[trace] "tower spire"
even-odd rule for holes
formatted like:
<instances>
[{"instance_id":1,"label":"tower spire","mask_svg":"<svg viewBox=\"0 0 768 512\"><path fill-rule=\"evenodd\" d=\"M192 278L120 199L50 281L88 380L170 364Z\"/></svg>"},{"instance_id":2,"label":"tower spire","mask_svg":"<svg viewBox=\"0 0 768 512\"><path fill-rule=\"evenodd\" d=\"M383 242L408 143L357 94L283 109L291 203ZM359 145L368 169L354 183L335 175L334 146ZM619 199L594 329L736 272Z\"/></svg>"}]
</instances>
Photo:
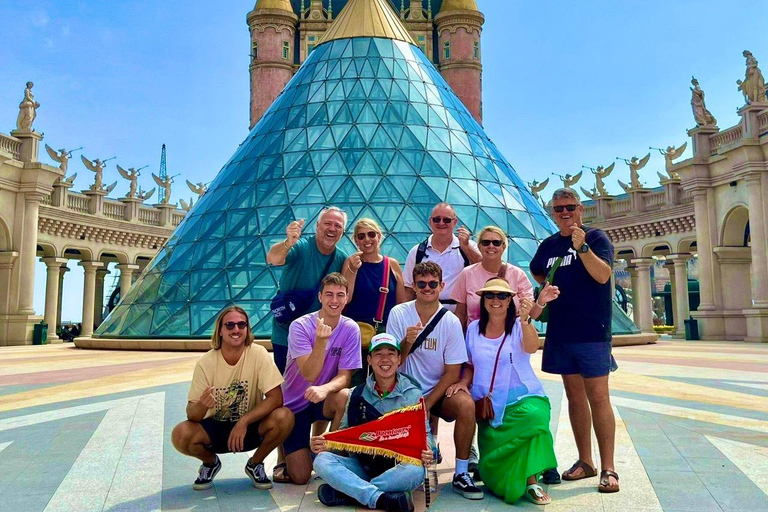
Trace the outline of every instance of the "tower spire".
<instances>
[{"instance_id":1,"label":"tower spire","mask_svg":"<svg viewBox=\"0 0 768 512\"><path fill-rule=\"evenodd\" d=\"M335 40L356 37L376 37L403 41L415 45L414 41L387 0L350 0L324 35L320 44Z\"/></svg>"}]
</instances>

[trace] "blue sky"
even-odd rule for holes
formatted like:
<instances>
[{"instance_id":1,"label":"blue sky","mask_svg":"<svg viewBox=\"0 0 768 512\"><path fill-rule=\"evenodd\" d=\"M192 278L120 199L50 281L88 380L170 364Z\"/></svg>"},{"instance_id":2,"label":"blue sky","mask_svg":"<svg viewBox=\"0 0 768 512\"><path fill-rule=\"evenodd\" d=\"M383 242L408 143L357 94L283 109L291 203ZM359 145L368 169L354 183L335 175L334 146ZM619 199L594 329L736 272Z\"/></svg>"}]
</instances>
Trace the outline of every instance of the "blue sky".
<instances>
[{"instance_id":1,"label":"blue sky","mask_svg":"<svg viewBox=\"0 0 768 512\"><path fill-rule=\"evenodd\" d=\"M768 74L768 3L739 1L541 1L477 0L486 17L483 40L485 130L524 180L544 179L551 174L577 173L582 166L608 165L617 157L645 156L650 146L682 145L694 124L690 108L690 77L695 74L706 94L707 105L724 129L739 121L735 111L744 103L734 81L744 76L743 49L752 50ZM150 165L139 180L144 189L154 186L148 171L158 171L161 144L168 144L168 173L181 175L174 190L174 199L191 196L181 180L210 181L247 134L249 118L248 32L245 17L254 0L232 0L214 3L197 0L131 1L6 0L0 4L0 34L4 34L0 59L0 132L7 133L13 129L25 81L34 80L36 98L41 104L35 126L53 148L84 146L83 154L91 158L115 157L122 167ZM641 180L656 186L656 170L663 171L663 159L657 153L641 173ZM616 180L629 181L627 166L620 162L607 182L610 191L620 192ZM85 189L93 175L74 162L70 169L79 173L74 189ZM125 194L125 185L110 162L104 182L120 181L114 194ZM67 285L75 295L82 287L79 267L68 274ZM43 312L44 271L37 277L36 310ZM65 305L64 318L80 318L78 300ZM591 188L595 180L586 175L578 185Z\"/></svg>"}]
</instances>

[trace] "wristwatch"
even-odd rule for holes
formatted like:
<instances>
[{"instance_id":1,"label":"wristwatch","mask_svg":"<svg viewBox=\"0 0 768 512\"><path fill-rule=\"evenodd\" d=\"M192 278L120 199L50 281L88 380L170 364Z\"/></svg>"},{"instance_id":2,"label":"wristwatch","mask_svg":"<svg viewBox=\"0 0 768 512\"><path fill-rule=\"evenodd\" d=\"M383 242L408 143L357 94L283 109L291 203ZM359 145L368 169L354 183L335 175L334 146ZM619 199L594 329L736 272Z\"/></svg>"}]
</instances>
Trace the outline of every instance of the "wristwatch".
<instances>
[{"instance_id":1,"label":"wristwatch","mask_svg":"<svg viewBox=\"0 0 768 512\"><path fill-rule=\"evenodd\" d=\"M590 249L589 245L585 242L584 242L581 247L578 251L579 252L583 254L588 252Z\"/></svg>"}]
</instances>

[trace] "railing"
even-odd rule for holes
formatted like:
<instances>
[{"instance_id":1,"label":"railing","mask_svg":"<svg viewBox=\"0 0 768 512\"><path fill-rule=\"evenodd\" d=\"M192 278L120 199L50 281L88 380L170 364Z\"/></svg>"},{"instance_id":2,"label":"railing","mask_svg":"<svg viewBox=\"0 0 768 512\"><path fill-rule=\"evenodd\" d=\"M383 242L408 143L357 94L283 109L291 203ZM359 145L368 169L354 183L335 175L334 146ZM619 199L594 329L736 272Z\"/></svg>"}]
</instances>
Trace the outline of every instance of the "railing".
<instances>
[{"instance_id":1,"label":"railing","mask_svg":"<svg viewBox=\"0 0 768 512\"><path fill-rule=\"evenodd\" d=\"M629 213L631 210L631 199L623 199L621 200L617 200L610 203L609 205L611 212L611 214L615 215Z\"/></svg>"},{"instance_id":2,"label":"railing","mask_svg":"<svg viewBox=\"0 0 768 512\"><path fill-rule=\"evenodd\" d=\"M732 143L741 139L743 134L743 129L741 125L739 125L724 131L720 132L709 137L710 145L710 154L716 154L721 146Z\"/></svg>"},{"instance_id":3,"label":"railing","mask_svg":"<svg viewBox=\"0 0 768 512\"><path fill-rule=\"evenodd\" d=\"M47 195L43 197L41 201L41 204L46 205L52 205L52 195Z\"/></svg>"},{"instance_id":4,"label":"railing","mask_svg":"<svg viewBox=\"0 0 768 512\"><path fill-rule=\"evenodd\" d=\"M72 193L67 194L67 207L68 209L83 213L89 213L89 204L90 202L88 197L84 195Z\"/></svg>"},{"instance_id":5,"label":"railing","mask_svg":"<svg viewBox=\"0 0 768 512\"><path fill-rule=\"evenodd\" d=\"M110 218L118 220L123 220L125 213L125 206L123 203L115 202L109 202L105 201L103 204L103 212L104 216Z\"/></svg>"},{"instance_id":6,"label":"railing","mask_svg":"<svg viewBox=\"0 0 768 512\"><path fill-rule=\"evenodd\" d=\"M764 135L762 134L768 133L768 110L757 116L758 126L758 131L759 135Z\"/></svg>"},{"instance_id":7,"label":"railing","mask_svg":"<svg viewBox=\"0 0 768 512\"><path fill-rule=\"evenodd\" d=\"M694 199L692 194L691 191L683 191L680 197L680 201L683 205L692 203Z\"/></svg>"},{"instance_id":8,"label":"railing","mask_svg":"<svg viewBox=\"0 0 768 512\"><path fill-rule=\"evenodd\" d=\"M185 212L173 212L172 215L171 219L172 223L172 226L176 227L177 226L181 223L185 216Z\"/></svg>"},{"instance_id":9,"label":"railing","mask_svg":"<svg viewBox=\"0 0 768 512\"><path fill-rule=\"evenodd\" d=\"M150 208L140 208L139 210L138 219L140 223L148 224L157 226L161 226L160 217L161 211Z\"/></svg>"},{"instance_id":10,"label":"railing","mask_svg":"<svg viewBox=\"0 0 768 512\"><path fill-rule=\"evenodd\" d=\"M645 207L651 209L656 207L660 207L664 205L666 201L666 195L665 191L660 191L647 194L643 197Z\"/></svg>"},{"instance_id":11,"label":"railing","mask_svg":"<svg viewBox=\"0 0 768 512\"><path fill-rule=\"evenodd\" d=\"M21 141L12 137L0 134L0 149L9 153L17 160L19 160L21 156L20 154L21 150Z\"/></svg>"},{"instance_id":12,"label":"railing","mask_svg":"<svg viewBox=\"0 0 768 512\"><path fill-rule=\"evenodd\" d=\"M597 206L595 205L585 205L583 214L585 218L593 218L597 217Z\"/></svg>"}]
</instances>

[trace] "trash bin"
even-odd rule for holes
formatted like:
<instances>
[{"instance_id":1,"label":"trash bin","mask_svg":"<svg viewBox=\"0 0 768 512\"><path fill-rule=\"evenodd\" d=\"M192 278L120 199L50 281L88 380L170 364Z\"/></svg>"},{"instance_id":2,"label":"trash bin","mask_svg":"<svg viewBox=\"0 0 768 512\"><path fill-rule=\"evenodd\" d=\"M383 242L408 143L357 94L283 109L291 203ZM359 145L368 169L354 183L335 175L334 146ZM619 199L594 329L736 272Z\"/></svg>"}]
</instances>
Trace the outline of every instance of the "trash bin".
<instances>
[{"instance_id":1,"label":"trash bin","mask_svg":"<svg viewBox=\"0 0 768 512\"><path fill-rule=\"evenodd\" d=\"M684 320L685 328L685 340L700 340L698 328L698 324L697 320L692 317Z\"/></svg>"},{"instance_id":2,"label":"trash bin","mask_svg":"<svg viewBox=\"0 0 768 512\"><path fill-rule=\"evenodd\" d=\"M47 343L47 335L48 325L42 322L34 325L33 340L33 345L41 345Z\"/></svg>"}]
</instances>

